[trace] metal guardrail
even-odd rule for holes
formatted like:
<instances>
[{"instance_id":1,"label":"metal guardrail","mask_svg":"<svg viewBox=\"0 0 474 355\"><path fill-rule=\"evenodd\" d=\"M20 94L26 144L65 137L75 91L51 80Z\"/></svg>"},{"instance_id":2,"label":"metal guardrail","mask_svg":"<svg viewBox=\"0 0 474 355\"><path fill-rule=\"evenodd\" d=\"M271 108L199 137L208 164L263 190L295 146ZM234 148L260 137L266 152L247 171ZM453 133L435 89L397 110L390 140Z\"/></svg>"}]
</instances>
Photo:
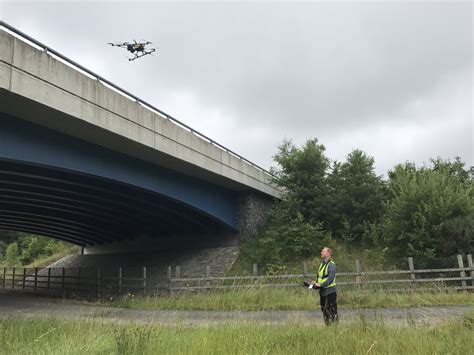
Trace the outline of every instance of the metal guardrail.
<instances>
[{"instance_id":1,"label":"metal guardrail","mask_svg":"<svg viewBox=\"0 0 474 355\"><path fill-rule=\"evenodd\" d=\"M47 53L51 54L61 59L75 69L79 69L96 79L98 81L106 84L120 93L125 95L144 107L152 111L159 113L162 117L187 130L193 134L207 141L213 145L243 161L257 169L267 174L273 178L277 178L272 173L256 164L243 157L237 153L229 149L217 142L170 115L138 97L88 69L35 39L12 26L5 22L0 20L0 28L4 28L16 35L30 42L43 49Z\"/></svg>"}]
</instances>

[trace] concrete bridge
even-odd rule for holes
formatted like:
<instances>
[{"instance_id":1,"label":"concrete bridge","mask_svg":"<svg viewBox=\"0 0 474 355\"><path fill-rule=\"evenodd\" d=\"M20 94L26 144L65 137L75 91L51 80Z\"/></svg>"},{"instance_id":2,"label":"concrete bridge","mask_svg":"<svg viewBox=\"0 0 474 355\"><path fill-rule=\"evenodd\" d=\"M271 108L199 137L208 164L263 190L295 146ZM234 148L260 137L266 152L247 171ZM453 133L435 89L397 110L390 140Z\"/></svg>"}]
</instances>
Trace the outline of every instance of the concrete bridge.
<instances>
[{"instance_id":1,"label":"concrete bridge","mask_svg":"<svg viewBox=\"0 0 474 355\"><path fill-rule=\"evenodd\" d=\"M83 246L86 253L102 253L234 245L257 229L275 198L279 198L280 192L272 183L269 173L153 106L143 101L7 24L0 21L0 229L29 232L64 240Z\"/></svg>"}]
</instances>

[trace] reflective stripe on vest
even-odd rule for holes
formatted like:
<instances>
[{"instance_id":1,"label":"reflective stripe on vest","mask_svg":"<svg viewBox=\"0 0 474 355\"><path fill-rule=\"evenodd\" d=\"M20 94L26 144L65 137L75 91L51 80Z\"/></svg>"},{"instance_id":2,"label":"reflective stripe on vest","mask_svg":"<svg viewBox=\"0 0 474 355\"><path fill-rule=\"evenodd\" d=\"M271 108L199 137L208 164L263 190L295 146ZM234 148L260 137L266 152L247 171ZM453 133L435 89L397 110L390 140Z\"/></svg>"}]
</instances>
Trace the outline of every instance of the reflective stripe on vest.
<instances>
[{"instance_id":1,"label":"reflective stripe on vest","mask_svg":"<svg viewBox=\"0 0 474 355\"><path fill-rule=\"evenodd\" d=\"M329 260L327 264L326 264L322 262L319 267L318 272L318 276L317 283L321 284L327 281L329 275L328 274L327 270L330 263L334 265L336 264L331 260ZM328 285L323 287L326 288L332 287L336 286L336 277L334 277L334 280Z\"/></svg>"}]
</instances>

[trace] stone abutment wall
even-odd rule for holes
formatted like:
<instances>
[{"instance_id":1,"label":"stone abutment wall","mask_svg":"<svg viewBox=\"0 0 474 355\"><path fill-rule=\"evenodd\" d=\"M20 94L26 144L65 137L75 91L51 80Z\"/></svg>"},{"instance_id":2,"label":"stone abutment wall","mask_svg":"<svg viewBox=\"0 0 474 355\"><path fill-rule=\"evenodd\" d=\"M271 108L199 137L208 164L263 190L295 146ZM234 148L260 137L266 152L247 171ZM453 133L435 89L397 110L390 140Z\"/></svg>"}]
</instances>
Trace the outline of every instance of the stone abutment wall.
<instances>
[{"instance_id":1,"label":"stone abutment wall","mask_svg":"<svg viewBox=\"0 0 474 355\"><path fill-rule=\"evenodd\" d=\"M239 240L243 241L258 233L256 232L266 223L273 205L275 203L275 199L255 192L247 192L240 195L238 199L237 219L237 223L239 234Z\"/></svg>"}]
</instances>

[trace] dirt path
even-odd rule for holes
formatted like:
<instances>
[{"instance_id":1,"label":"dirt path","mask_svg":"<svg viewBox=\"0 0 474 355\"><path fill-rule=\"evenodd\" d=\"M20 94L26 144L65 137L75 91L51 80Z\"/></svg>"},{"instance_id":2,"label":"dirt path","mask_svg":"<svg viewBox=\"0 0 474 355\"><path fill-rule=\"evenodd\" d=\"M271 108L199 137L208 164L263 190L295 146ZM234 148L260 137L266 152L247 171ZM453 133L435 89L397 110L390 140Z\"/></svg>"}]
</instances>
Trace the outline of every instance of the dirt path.
<instances>
[{"instance_id":1,"label":"dirt path","mask_svg":"<svg viewBox=\"0 0 474 355\"><path fill-rule=\"evenodd\" d=\"M79 304L75 301L36 297L29 295L9 293L0 293L0 318L8 317L23 318L51 317L62 319L96 319L120 323L157 324L167 324L206 325L242 323L277 324L286 324L294 322L308 324L322 324L320 310L310 311L257 311L253 312L237 311L191 311L141 310L124 309L111 307ZM370 321L377 320L396 325L410 324L414 323L432 324L449 319L460 318L474 309L470 305L457 305L455 306L439 306L404 308L352 309L341 309L339 313L342 322L360 319L364 319Z\"/></svg>"}]
</instances>

